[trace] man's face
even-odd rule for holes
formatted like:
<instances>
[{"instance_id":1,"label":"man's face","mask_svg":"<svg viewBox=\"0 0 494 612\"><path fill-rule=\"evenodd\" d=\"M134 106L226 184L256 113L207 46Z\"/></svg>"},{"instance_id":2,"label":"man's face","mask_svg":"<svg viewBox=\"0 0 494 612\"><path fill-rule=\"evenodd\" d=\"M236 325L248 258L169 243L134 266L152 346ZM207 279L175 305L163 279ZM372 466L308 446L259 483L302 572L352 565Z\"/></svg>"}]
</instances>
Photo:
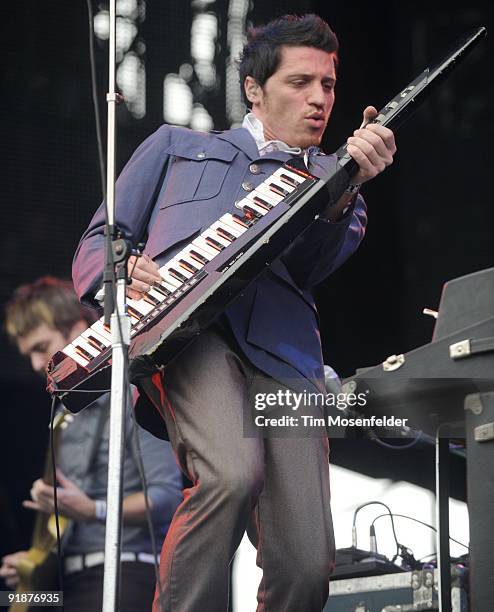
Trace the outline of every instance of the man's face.
<instances>
[{"instance_id":1,"label":"man's face","mask_svg":"<svg viewBox=\"0 0 494 612\"><path fill-rule=\"evenodd\" d=\"M61 350L67 345L70 340L58 330L50 327L44 322L32 331L17 340L19 351L30 360L32 368L37 372L43 374L51 358L56 352Z\"/></svg>"},{"instance_id":2,"label":"man's face","mask_svg":"<svg viewBox=\"0 0 494 612\"><path fill-rule=\"evenodd\" d=\"M291 146L306 148L312 145L319 145L325 129L334 103L336 75L334 61L334 54L315 48L302 46L282 46L281 51L281 59L278 69L265 83L263 87L258 86L252 77L247 77L245 83L246 96L252 103L252 111L263 124L266 140L280 140Z\"/></svg>"}]
</instances>

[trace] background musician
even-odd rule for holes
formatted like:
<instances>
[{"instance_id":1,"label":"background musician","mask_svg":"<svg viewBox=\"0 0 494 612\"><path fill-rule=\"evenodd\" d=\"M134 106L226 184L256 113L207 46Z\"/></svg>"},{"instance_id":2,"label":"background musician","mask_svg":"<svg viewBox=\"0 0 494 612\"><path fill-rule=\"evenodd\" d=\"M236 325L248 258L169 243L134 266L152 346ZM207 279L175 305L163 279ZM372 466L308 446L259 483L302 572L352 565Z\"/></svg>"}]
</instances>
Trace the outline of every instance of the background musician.
<instances>
[{"instance_id":1,"label":"background musician","mask_svg":"<svg viewBox=\"0 0 494 612\"><path fill-rule=\"evenodd\" d=\"M62 430L58 461L58 506L60 514L71 520L62 541L64 576L64 608L71 611L101 611L102 599L107 484L109 395L105 396L80 413L71 417L67 427ZM79 304L70 282L50 277L45 277L16 290L6 308L6 327L8 334L23 355L29 359L34 370L43 375L51 356L79 335L95 320L94 311ZM151 542L146 519L145 501L137 465L132 419L127 413L125 470L123 492L122 583L121 610L133 612L150 608L154 591L155 577ZM139 444L148 486L148 499L158 547L160 547L174 511L182 498L182 481L174 461L170 445L139 428ZM24 507L50 515L54 512L52 486L39 479L33 483L30 500L24 502ZM20 551L3 557L0 573L8 586L15 588L19 583L18 564L29 552Z\"/></svg>"}]
</instances>

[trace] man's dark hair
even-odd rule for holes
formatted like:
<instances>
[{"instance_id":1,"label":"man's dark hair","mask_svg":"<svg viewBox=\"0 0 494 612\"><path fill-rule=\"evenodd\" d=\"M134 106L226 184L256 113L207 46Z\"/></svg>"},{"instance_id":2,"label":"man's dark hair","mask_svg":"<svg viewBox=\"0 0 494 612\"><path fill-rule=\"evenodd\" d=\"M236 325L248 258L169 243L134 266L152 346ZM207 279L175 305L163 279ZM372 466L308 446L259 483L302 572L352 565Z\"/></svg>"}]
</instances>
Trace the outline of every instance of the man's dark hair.
<instances>
[{"instance_id":1,"label":"man's dark hair","mask_svg":"<svg viewBox=\"0 0 494 612\"><path fill-rule=\"evenodd\" d=\"M247 42L238 61L240 81L244 101L249 105L244 89L244 83L247 76L252 76L261 87L276 71L280 63L282 46L302 46L311 47L335 54L335 64L337 64L338 39L327 23L315 14L307 14L302 16L292 15L285 15L262 26L249 29L247 36Z\"/></svg>"}]
</instances>

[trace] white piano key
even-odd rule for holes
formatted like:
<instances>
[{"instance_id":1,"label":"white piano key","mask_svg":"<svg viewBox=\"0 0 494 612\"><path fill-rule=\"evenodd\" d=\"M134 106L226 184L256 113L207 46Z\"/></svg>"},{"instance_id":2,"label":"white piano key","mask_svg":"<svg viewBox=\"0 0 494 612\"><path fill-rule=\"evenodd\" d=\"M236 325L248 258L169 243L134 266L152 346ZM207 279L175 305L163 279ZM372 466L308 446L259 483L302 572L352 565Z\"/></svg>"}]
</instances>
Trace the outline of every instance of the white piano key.
<instances>
[{"instance_id":1,"label":"white piano key","mask_svg":"<svg viewBox=\"0 0 494 612\"><path fill-rule=\"evenodd\" d=\"M190 256L189 251L187 251L187 253L182 252L179 259L183 260L190 265L193 269L200 270L205 264L194 259ZM184 264L179 262L180 270L184 270Z\"/></svg>"},{"instance_id":2,"label":"white piano key","mask_svg":"<svg viewBox=\"0 0 494 612\"><path fill-rule=\"evenodd\" d=\"M86 340L89 336L93 336L96 340L106 347L110 346L111 344L111 339L108 338L99 333L95 328L94 324L93 326L84 331L82 335Z\"/></svg>"},{"instance_id":3,"label":"white piano key","mask_svg":"<svg viewBox=\"0 0 494 612\"><path fill-rule=\"evenodd\" d=\"M219 221L223 223L228 227L232 234L238 237L242 235L248 228L242 226L234 220L233 216L229 213L227 213L221 217Z\"/></svg>"},{"instance_id":4,"label":"white piano key","mask_svg":"<svg viewBox=\"0 0 494 612\"><path fill-rule=\"evenodd\" d=\"M306 179L306 178L291 171L285 168L281 167L272 174L283 182L285 182L281 175L286 175L290 179L299 184L303 183Z\"/></svg>"},{"instance_id":5,"label":"white piano key","mask_svg":"<svg viewBox=\"0 0 494 612\"><path fill-rule=\"evenodd\" d=\"M237 206L240 208L240 207L244 208L246 206L250 207L253 210L263 216L269 211L259 206L252 201L251 199L245 198L239 202Z\"/></svg>"},{"instance_id":6,"label":"white piano key","mask_svg":"<svg viewBox=\"0 0 494 612\"><path fill-rule=\"evenodd\" d=\"M273 176L266 180L266 183L269 189L271 184L279 187L281 189L288 192L289 193L293 192L296 188L293 186L281 180L277 177Z\"/></svg>"},{"instance_id":7,"label":"white piano key","mask_svg":"<svg viewBox=\"0 0 494 612\"><path fill-rule=\"evenodd\" d=\"M208 254L210 259L214 257L220 252L207 244L203 237L199 236L192 243L192 245L197 246Z\"/></svg>"},{"instance_id":8,"label":"white piano key","mask_svg":"<svg viewBox=\"0 0 494 612\"><path fill-rule=\"evenodd\" d=\"M153 288L152 287L148 293L147 291L147 296L155 299L157 303L156 306L164 301L165 301L166 297L157 291Z\"/></svg>"},{"instance_id":9,"label":"white piano key","mask_svg":"<svg viewBox=\"0 0 494 612\"><path fill-rule=\"evenodd\" d=\"M153 291L160 296L162 303L168 300L170 296L170 292L164 285L164 283L162 283L158 286L155 285L153 288Z\"/></svg>"},{"instance_id":10,"label":"white piano key","mask_svg":"<svg viewBox=\"0 0 494 612\"><path fill-rule=\"evenodd\" d=\"M231 237L232 235L232 240L227 239L229 238L224 238L224 235L220 234L223 239L228 241L231 245L231 242L236 239L237 235L230 226L225 223L218 220L213 224L209 227L216 233L218 233L218 230L225 232L227 232Z\"/></svg>"},{"instance_id":11,"label":"white piano key","mask_svg":"<svg viewBox=\"0 0 494 612\"><path fill-rule=\"evenodd\" d=\"M77 352L75 347L71 344L68 344L62 351L64 354L71 358L80 365L85 368L89 365L89 361L83 357Z\"/></svg>"},{"instance_id":12,"label":"white piano key","mask_svg":"<svg viewBox=\"0 0 494 612\"><path fill-rule=\"evenodd\" d=\"M189 250L188 253L192 258L194 258L193 251L194 251L203 257L207 260L206 263L210 261L213 257L210 253L205 251L204 249L200 247L195 244L190 244ZM216 251L215 253L214 257L216 254Z\"/></svg>"},{"instance_id":13,"label":"white piano key","mask_svg":"<svg viewBox=\"0 0 494 612\"><path fill-rule=\"evenodd\" d=\"M281 202L285 197L277 193L272 190L265 184L260 184L255 191L258 192L261 198L266 198L274 205L279 204L277 203Z\"/></svg>"},{"instance_id":14,"label":"white piano key","mask_svg":"<svg viewBox=\"0 0 494 612\"><path fill-rule=\"evenodd\" d=\"M174 291L184 283L172 277L167 270L166 266L164 266L158 270L165 283L166 288L171 287L170 291Z\"/></svg>"},{"instance_id":15,"label":"white piano key","mask_svg":"<svg viewBox=\"0 0 494 612\"><path fill-rule=\"evenodd\" d=\"M138 312L144 316L153 310L154 306L142 299L138 300L127 298L127 304L133 308Z\"/></svg>"},{"instance_id":16,"label":"white piano key","mask_svg":"<svg viewBox=\"0 0 494 612\"><path fill-rule=\"evenodd\" d=\"M186 280L192 276L193 276L193 274L182 267L176 257L171 262L169 262L165 265L166 271L170 274L171 274L169 271L171 267L173 269L181 275L185 277L185 281ZM181 281L175 277L173 278L179 282Z\"/></svg>"},{"instance_id":17,"label":"white piano key","mask_svg":"<svg viewBox=\"0 0 494 612\"><path fill-rule=\"evenodd\" d=\"M99 335L103 337L111 344L112 340L111 332L107 331L107 330L104 325L104 319L102 316L98 321L93 324L90 329L94 329Z\"/></svg>"},{"instance_id":18,"label":"white piano key","mask_svg":"<svg viewBox=\"0 0 494 612\"><path fill-rule=\"evenodd\" d=\"M218 234L215 230L210 227L210 228L201 234L205 239L209 237L222 245L222 246L227 247L231 244L231 241L230 241Z\"/></svg>"},{"instance_id":19,"label":"white piano key","mask_svg":"<svg viewBox=\"0 0 494 612\"><path fill-rule=\"evenodd\" d=\"M276 205L273 201L270 201L267 197L263 197L260 193L250 193L252 194L248 194L247 198L259 206L260 206L266 210L270 210L272 208ZM263 201L260 204L259 201Z\"/></svg>"},{"instance_id":20,"label":"white piano key","mask_svg":"<svg viewBox=\"0 0 494 612\"><path fill-rule=\"evenodd\" d=\"M266 200L274 206L283 198L281 196L268 187L267 181L262 183L252 192L246 195L246 197L251 197L258 196Z\"/></svg>"},{"instance_id":21,"label":"white piano key","mask_svg":"<svg viewBox=\"0 0 494 612\"><path fill-rule=\"evenodd\" d=\"M93 357L98 357L101 353L101 351L97 349L92 345L84 338L80 336L71 343L76 347L79 347L88 353Z\"/></svg>"}]
</instances>

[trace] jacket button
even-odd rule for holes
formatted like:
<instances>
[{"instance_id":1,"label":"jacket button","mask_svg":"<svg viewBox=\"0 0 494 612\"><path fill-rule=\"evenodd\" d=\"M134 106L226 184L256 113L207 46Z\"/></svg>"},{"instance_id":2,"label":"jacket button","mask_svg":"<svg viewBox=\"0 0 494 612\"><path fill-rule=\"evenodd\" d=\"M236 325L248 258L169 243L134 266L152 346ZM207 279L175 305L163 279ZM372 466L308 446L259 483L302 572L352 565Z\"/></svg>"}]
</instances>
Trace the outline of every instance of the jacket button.
<instances>
[{"instance_id":1,"label":"jacket button","mask_svg":"<svg viewBox=\"0 0 494 612\"><path fill-rule=\"evenodd\" d=\"M250 182L248 181L244 181L242 184L242 188L246 191L250 192L251 191L254 189L254 185Z\"/></svg>"},{"instance_id":2,"label":"jacket button","mask_svg":"<svg viewBox=\"0 0 494 612\"><path fill-rule=\"evenodd\" d=\"M204 159L206 157L206 153L204 152L200 152L197 154L197 158L200 159Z\"/></svg>"},{"instance_id":3,"label":"jacket button","mask_svg":"<svg viewBox=\"0 0 494 612\"><path fill-rule=\"evenodd\" d=\"M252 163L249 167L250 172L255 175L259 174L261 171L261 169L259 165L254 163Z\"/></svg>"}]
</instances>

